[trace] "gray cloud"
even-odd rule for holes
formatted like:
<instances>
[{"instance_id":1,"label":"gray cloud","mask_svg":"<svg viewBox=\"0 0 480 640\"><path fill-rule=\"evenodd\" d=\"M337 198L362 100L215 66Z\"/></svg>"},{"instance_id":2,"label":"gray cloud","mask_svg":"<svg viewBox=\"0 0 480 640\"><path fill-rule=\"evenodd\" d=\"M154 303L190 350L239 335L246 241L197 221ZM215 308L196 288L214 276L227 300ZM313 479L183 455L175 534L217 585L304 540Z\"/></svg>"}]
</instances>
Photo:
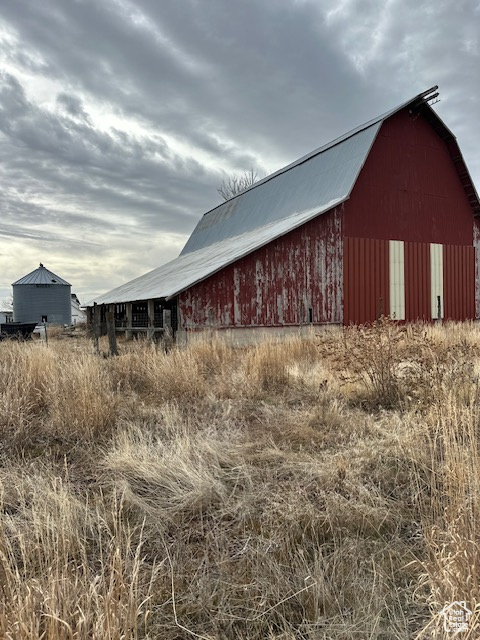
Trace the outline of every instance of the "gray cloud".
<instances>
[{"instance_id":1,"label":"gray cloud","mask_svg":"<svg viewBox=\"0 0 480 640\"><path fill-rule=\"evenodd\" d=\"M85 110L82 101L76 96L65 93L61 93L57 95L57 103L60 107L64 109L66 113L74 118L77 118L91 125L91 121L89 115Z\"/></svg>"},{"instance_id":2,"label":"gray cloud","mask_svg":"<svg viewBox=\"0 0 480 640\"><path fill-rule=\"evenodd\" d=\"M436 109L457 136L474 179L480 180L477 121L480 14L475 1L353 0L274 0L241 2L184 0L46 0L34 3L23 0L2 0L0 11L0 55L5 67L0 79L0 178L2 182L0 234L21 249L22 259L12 262L12 254L2 250L0 265L8 280L18 277L46 242L59 271L89 297L174 257L201 214L218 203L216 189L225 173L253 168L271 171L438 82L442 99Z\"/></svg>"}]
</instances>

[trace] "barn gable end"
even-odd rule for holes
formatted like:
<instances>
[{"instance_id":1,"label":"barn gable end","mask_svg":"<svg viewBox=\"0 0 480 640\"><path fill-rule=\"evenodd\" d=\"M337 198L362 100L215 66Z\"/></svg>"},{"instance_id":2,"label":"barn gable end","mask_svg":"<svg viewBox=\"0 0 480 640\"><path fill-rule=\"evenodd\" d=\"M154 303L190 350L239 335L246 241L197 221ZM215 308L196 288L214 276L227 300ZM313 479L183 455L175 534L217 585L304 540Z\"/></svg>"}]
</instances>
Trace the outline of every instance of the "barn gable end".
<instances>
[{"instance_id":1,"label":"barn gable end","mask_svg":"<svg viewBox=\"0 0 480 640\"><path fill-rule=\"evenodd\" d=\"M452 156L452 149L427 119L420 113L404 109L384 121L345 208L344 228L345 232L345 324L368 322L380 313L389 314L402 320L449 318L459 320L475 317L475 252L473 246L473 211ZM403 277L401 294L391 270L390 249L392 241L400 242ZM400 304L390 304L394 296L400 296Z\"/></svg>"},{"instance_id":2,"label":"barn gable end","mask_svg":"<svg viewBox=\"0 0 480 640\"><path fill-rule=\"evenodd\" d=\"M472 246L473 237L472 210L446 144L421 114L411 115L408 109L404 109L383 122L345 208L345 236L371 238L383 240L403 240L409 242L434 243Z\"/></svg>"}]
</instances>

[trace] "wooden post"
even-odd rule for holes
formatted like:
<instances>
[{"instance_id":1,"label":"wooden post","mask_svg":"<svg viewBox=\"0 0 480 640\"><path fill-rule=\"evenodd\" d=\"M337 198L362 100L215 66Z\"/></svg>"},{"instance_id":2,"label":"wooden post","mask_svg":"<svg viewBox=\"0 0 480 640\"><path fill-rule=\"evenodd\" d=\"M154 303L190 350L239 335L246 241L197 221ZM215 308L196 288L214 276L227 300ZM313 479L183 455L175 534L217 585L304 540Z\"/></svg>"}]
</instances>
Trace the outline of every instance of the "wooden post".
<instances>
[{"instance_id":1,"label":"wooden post","mask_svg":"<svg viewBox=\"0 0 480 640\"><path fill-rule=\"evenodd\" d=\"M126 306L126 321L127 325L126 327L125 336L127 340L131 340L132 338L132 321L133 317L132 308L132 303L127 301Z\"/></svg>"},{"instance_id":2,"label":"wooden post","mask_svg":"<svg viewBox=\"0 0 480 640\"><path fill-rule=\"evenodd\" d=\"M100 310L97 304L98 303L94 303L93 312L93 340L95 352L99 355L99 347L100 325Z\"/></svg>"},{"instance_id":3,"label":"wooden post","mask_svg":"<svg viewBox=\"0 0 480 640\"><path fill-rule=\"evenodd\" d=\"M107 310L106 315L106 321L107 331L109 343L109 347L110 355L114 356L118 355L118 351L117 347L115 327L115 304L110 304Z\"/></svg>"},{"instance_id":4,"label":"wooden post","mask_svg":"<svg viewBox=\"0 0 480 640\"><path fill-rule=\"evenodd\" d=\"M90 332L91 330L92 332L93 322L93 308L91 307L87 307L87 326Z\"/></svg>"},{"instance_id":5,"label":"wooden post","mask_svg":"<svg viewBox=\"0 0 480 640\"><path fill-rule=\"evenodd\" d=\"M377 320L380 320L383 316L383 297L380 297L379 300L378 316Z\"/></svg>"},{"instance_id":6,"label":"wooden post","mask_svg":"<svg viewBox=\"0 0 480 640\"><path fill-rule=\"evenodd\" d=\"M164 343L164 347L166 352L168 351L171 345L172 339L171 312L171 310L167 309L163 309L163 327L164 331L163 335Z\"/></svg>"},{"instance_id":7,"label":"wooden post","mask_svg":"<svg viewBox=\"0 0 480 640\"><path fill-rule=\"evenodd\" d=\"M147 301L148 309L148 325L147 338L149 342L154 342L154 338L155 334L154 329L154 299Z\"/></svg>"}]
</instances>

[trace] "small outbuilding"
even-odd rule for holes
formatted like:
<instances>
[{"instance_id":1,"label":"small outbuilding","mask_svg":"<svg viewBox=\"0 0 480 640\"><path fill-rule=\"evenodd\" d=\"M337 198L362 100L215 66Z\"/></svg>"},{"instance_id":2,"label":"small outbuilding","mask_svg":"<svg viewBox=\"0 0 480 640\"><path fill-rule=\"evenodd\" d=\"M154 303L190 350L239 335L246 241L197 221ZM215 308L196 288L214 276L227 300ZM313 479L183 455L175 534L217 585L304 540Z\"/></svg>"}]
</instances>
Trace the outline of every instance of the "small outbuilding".
<instances>
[{"instance_id":1,"label":"small outbuilding","mask_svg":"<svg viewBox=\"0 0 480 640\"><path fill-rule=\"evenodd\" d=\"M38 268L13 283L13 314L15 322L27 323L31 322L63 325L71 323L71 285L63 279L46 268L41 262Z\"/></svg>"},{"instance_id":2,"label":"small outbuilding","mask_svg":"<svg viewBox=\"0 0 480 640\"><path fill-rule=\"evenodd\" d=\"M4 324L13 322L13 312L10 310L0 309L0 324Z\"/></svg>"},{"instance_id":3,"label":"small outbuilding","mask_svg":"<svg viewBox=\"0 0 480 640\"><path fill-rule=\"evenodd\" d=\"M71 325L81 324L86 322L86 313L82 307L80 302L76 294L72 292L71 297Z\"/></svg>"}]
</instances>

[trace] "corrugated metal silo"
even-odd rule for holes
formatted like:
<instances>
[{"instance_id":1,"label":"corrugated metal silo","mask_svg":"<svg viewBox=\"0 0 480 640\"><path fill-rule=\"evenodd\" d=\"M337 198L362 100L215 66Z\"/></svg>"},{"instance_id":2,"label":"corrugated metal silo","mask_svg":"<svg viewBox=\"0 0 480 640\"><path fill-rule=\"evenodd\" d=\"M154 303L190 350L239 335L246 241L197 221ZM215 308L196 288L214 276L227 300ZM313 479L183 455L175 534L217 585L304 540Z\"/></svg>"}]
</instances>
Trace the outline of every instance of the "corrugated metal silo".
<instances>
[{"instance_id":1,"label":"corrugated metal silo","mask_svg":"<svg viewBox=\"0 0 480 640\"><path fill-rule=\"evenodd\" d=\"M71 324L71 285L67 282L40 264L39 268L26 275L13 283L13 309L15 322L46 322L50 324Z\"/></svg>"}]
</instances>

